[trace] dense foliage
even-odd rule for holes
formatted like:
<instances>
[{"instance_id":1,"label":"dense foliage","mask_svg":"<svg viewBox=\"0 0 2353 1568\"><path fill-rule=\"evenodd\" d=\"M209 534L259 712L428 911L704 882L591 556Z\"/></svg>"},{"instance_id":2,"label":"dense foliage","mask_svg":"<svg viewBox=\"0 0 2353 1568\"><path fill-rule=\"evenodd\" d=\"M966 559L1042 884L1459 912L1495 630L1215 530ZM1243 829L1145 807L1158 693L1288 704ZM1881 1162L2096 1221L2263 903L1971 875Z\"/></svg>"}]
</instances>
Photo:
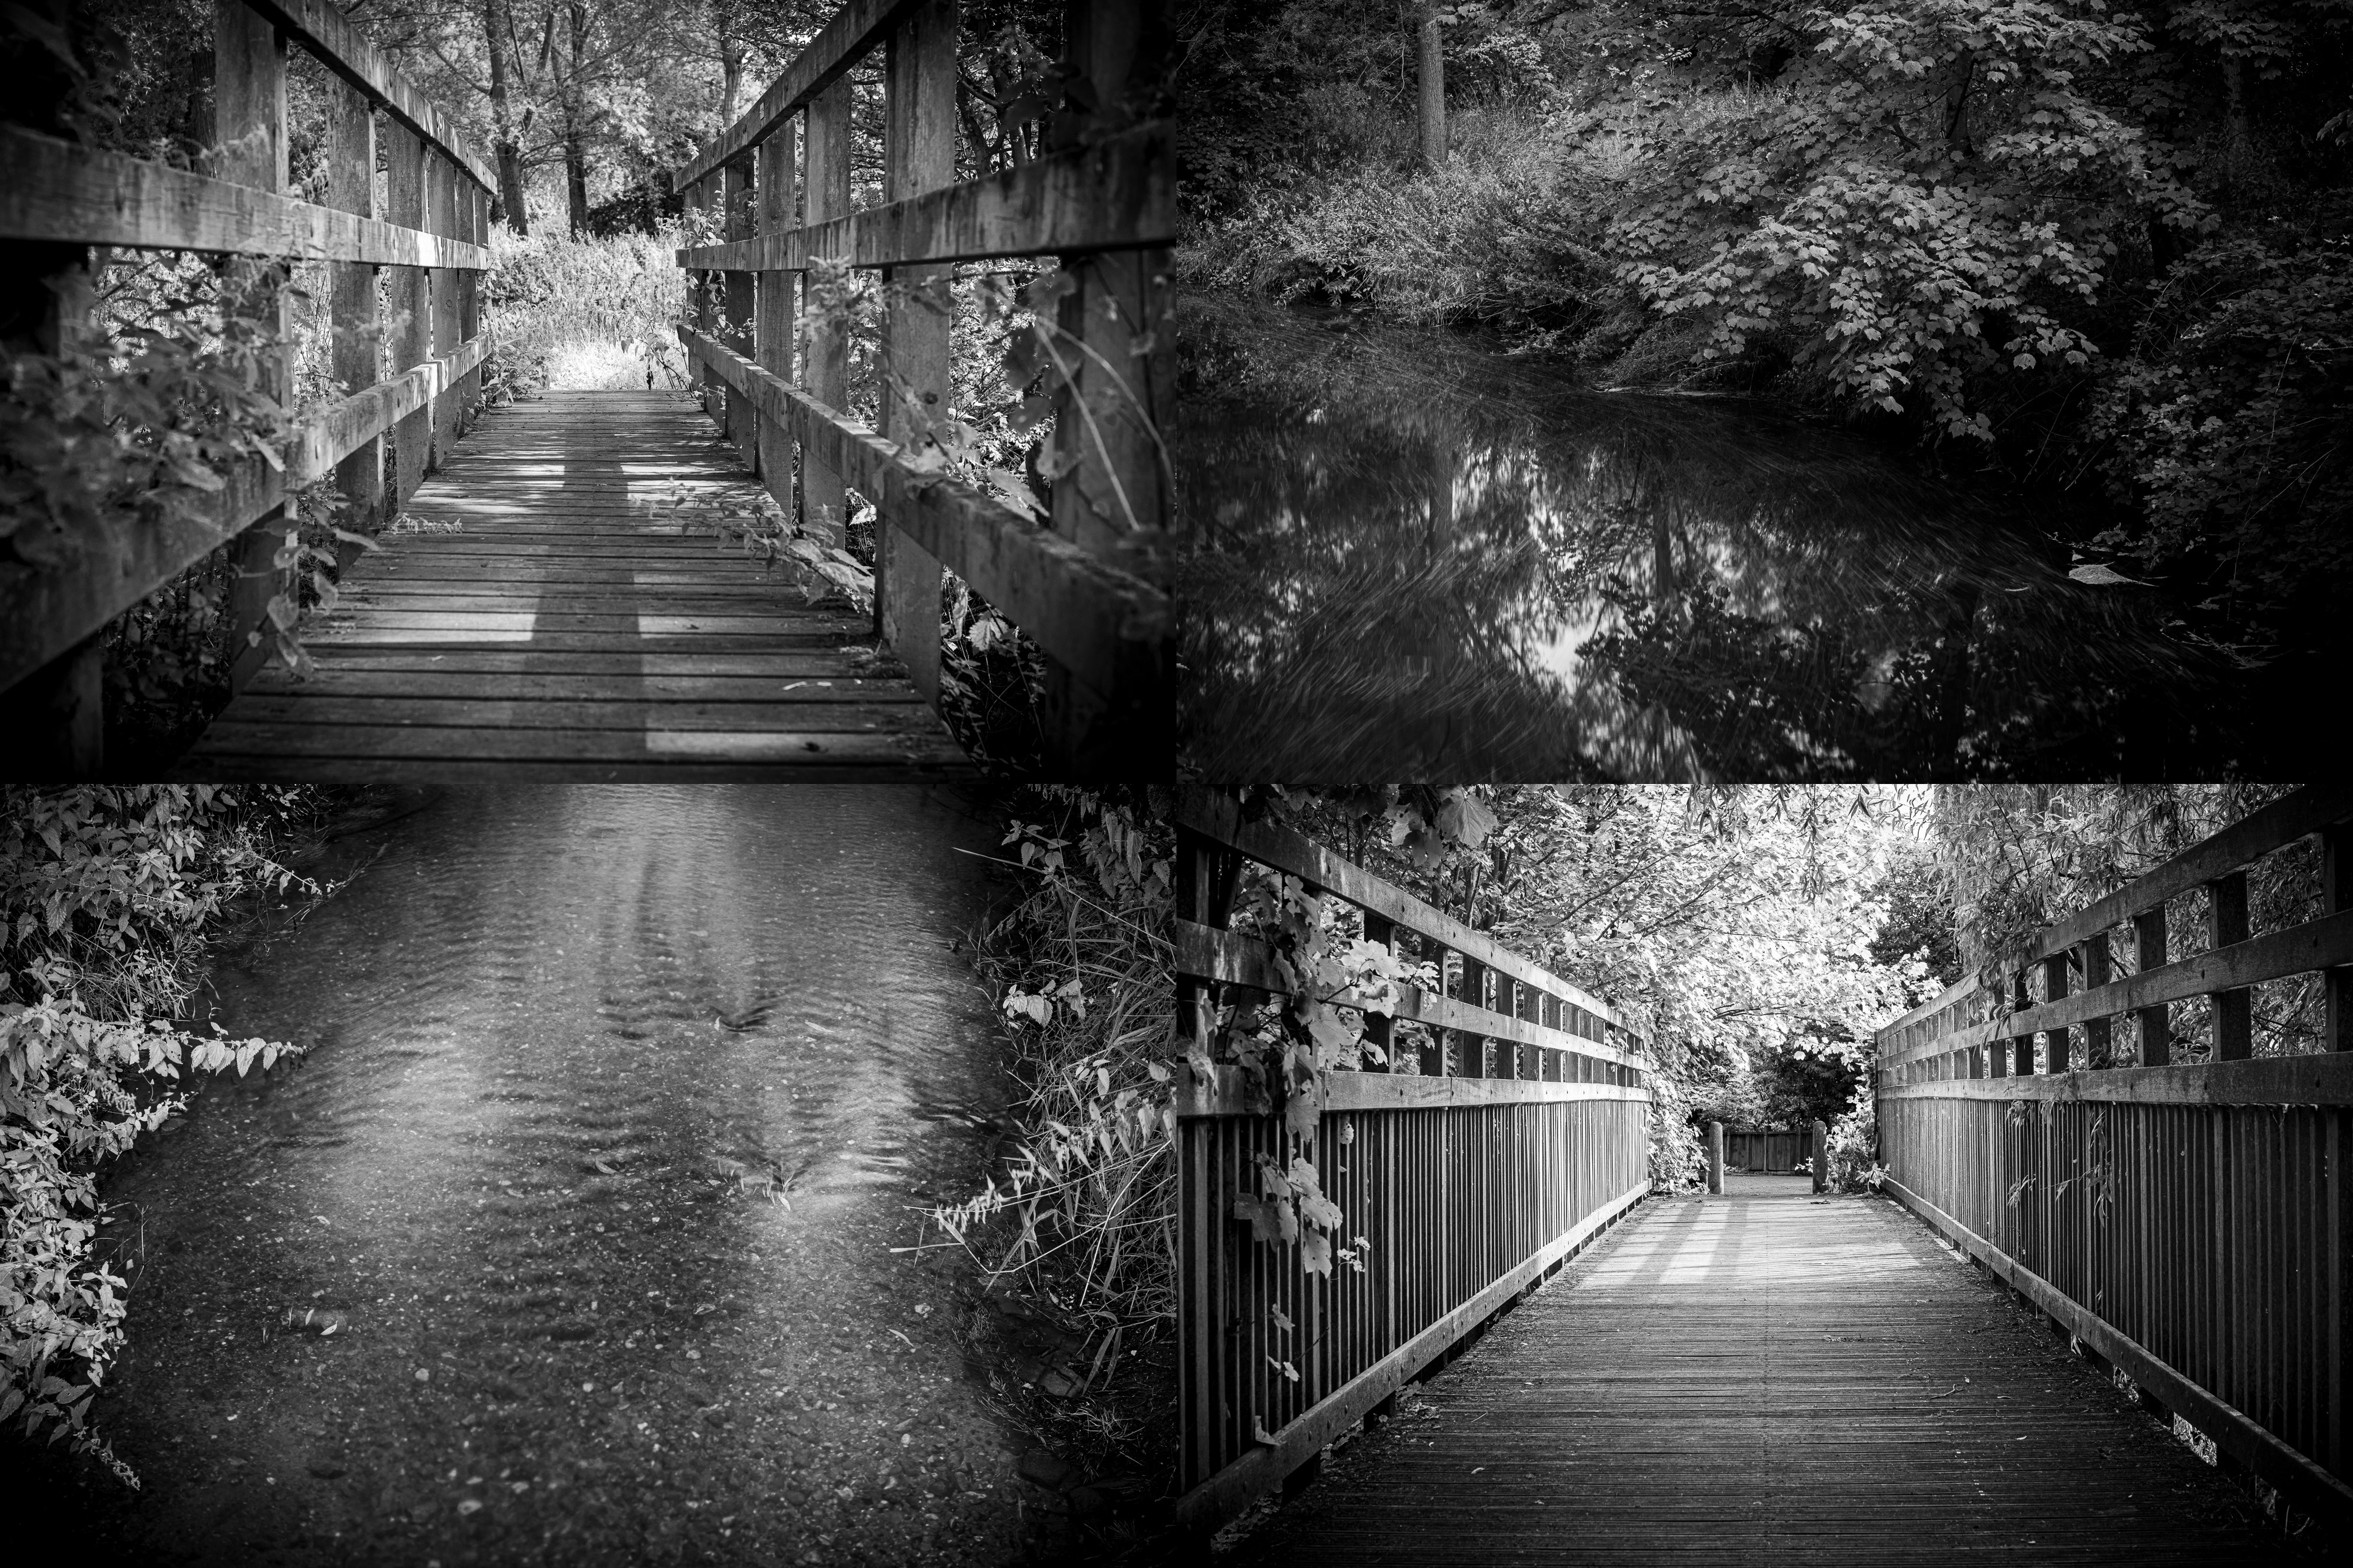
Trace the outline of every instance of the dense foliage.
<instances>
[{"instance_id":1,"label":"dense foliage","mask_svg":"<svg viewBox=\"0 0 2353 1568\"><path fill-rule=\"evenodd\" d=\"M309 808L301 791L143 786L0 792L0 1422L21 1421L20 1435L69 1436L134 1482L88 1424L89 1408L121 1342L127 1279L100 1247L102 1168L183 1108L192 1074L269 1068L292 1047L257 1038L238 1040L193 1024L205 941L241 894L322 890L271 858L272 837Z\"/></svg>"},{"instance_id":2,"label":"dense foliage","mask_svg":"<svg viewBox=\"0 0 2353 1568\"><path fill-rule=\"evenodd\" d=\"M1862 0L1830 4L1525 0L1442 6L1452 152L1435 168L1416 158L1410 6L1206 0L1192 10L1187 200L1195 228L1179 267L1193 282L1483 330L1514 348L1561 354L1615 384L1758 389L1918 438L1946 470L2073 499L2075 544L2180 587L2198 629L2259 658L2295 651L2281 623L2310 613L2345 581L2353 358L2348 340L2348 16L2342 6L2277 0L2190 0L2138 9L2092 0Z\"/></svg>"}]
</instances>

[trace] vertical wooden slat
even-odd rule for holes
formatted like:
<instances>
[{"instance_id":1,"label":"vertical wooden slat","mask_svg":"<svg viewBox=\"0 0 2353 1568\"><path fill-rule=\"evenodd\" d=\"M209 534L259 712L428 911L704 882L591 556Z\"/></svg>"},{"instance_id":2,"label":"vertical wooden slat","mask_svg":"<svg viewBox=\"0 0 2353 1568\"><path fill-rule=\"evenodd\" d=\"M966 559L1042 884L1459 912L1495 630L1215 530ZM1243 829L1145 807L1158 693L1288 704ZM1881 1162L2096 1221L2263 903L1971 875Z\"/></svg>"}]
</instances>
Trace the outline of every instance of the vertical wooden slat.
<instances>
[{"instance_id":1,"label":"vertical wooden slat","mask_svg":"<svg viewBox=\"0 0 2353 1568\"><path fill-rule=\"evenodd\" d=\"M456 186L460 177L452 163L438 153L428 150L426 170L427 227L434 234L455 237L458 228ZM429 288L433 353L438 358L448 355L459 347L459 311L458 273L451 268L432 268ZM459 388L454 384L446 386L433 401L431 468L437 470L448 462L457 438L459 405Z\"/></svg>"},{"instance_id":2,"label":"vertical wooden slat","mask_svg":"<svg viewBox=\"0 0 2353 1568\"><path fill-rule=\"evenodd\" d=\"M1061 268L1070 285L1057 305L1056 468L1051 501L1052 527L1074 542L1151 578L1165 578L1172 510L1157 433L1174 406L1174 336L1169 321L1169 253L1157 248L1063 257ZM1060 665L1050 663L1044 705L1055 767L1074 777L1160 776L1170 750L1168 671L1138 658L1110 690L1089 689ZM1171 44L1163 5L1153 0L1068 0L1065 9L1066 68L1091 89L1095 124L1113 123L1148 110ZM1059 116L1054 144L1076 146L1089 132L1089 114Z\"/></svg>"},{"instance_id":3,"label":"vertical wooden slat","mask_svg":"<svg viewBox=\"0 0 2353 1568\"><path fill-rule=\"evenodd\" d=\"M374 106L365 95L338 79L329 79L328 205L371 218L375 217L376 142ZM378 293L376 268L364 263L331 263L332 362L336 385L348 394L374 385L379 378ZM337 466L337 491L347 503L343 524L354 530L370 530L384 520L383 441L371 437Z\"/></svg>"},{"instance_id":4,"label":"vertical wooden slat","mask_svg":"<svg viewBox=\"0 0 2353 1568\"><path fill-rule=\"evenodd\" d=\"M752 352L753 273L730 270L721 275L722 342L748 358ZM723 204L723 237L730 243L752 237L754 172L749 157L724 165L720 174ZM724 428L744 468L753 468L757 463L757 417L751 401L730 388L724 395Z\"/></svg>"},{"instance_id":5,"label":"vertical wooden slat","mask_svg":"<svg viewBox=\"0 0 2353 1568\"><path fill-rule=\"evenodd\" d=\"M457 181L460 237L476 245L489 244L488 193L462 174ZM481 331L481 274L470 269L458 273L459 304L458 335L461 342L472 342ZM479 364L460 377L459 399L461 419L470 427L482 403L481 372Z\"/></svg>"},{"instance_id":6,"label":"vertical wooden slat","mask_svg":"<svg viewBox=\"0 0 2353 1568\"><path fill-rule=\"evenodd\" d=\"M2239 871L2207 884L2209 915L2207 939L2211 950L2247 940L2249 933L2246 873ZM2213 1060L2244 1059L2252 1054L2252 988L2241 987L2211 994L2213 1031Z\"/></svg>"},{"instance_id":7,"label":"vertical wooden slat","mask_svg":"<svg viewBox=\"0 0 2353 1568\"><path fill-rule=\"evenodd\" d=\"M273 25L237 0L217 0L215 17L215 114L217 142L209 161L212 174L224 180L279 194L287 186L286 44ZM287 531L288 513L281 507L266 513L248 528L231 546L237 574L228 607L233 635L245 640L233 652L230 672L231 689L241 688L263 664L270 646L264 631L268 604L279 589L279 573L273 562ZM286 268L279 263L240 259L230 263L237 310L260 321L278 347L264 353L257 371L257 390L281 402L291 395L290 321L285 292Z\"/></svg>"},{"instance_id":8,"label":"vertical wooden slat","mask_svg":"<svg viewBox=\"0 0 2353 1568\"><path fill-rule=\"evenodd\" d=\"M696 269L689 273L689 308L697 330L707 335L714 333L717 312L718 276L709 270ZM691 184L684 196L688 213L705 219L715 197L716 176L706 176ZM704 365L697 395L705 413L719 418L718 409L723 406L724 384L712 367Z\"/></svg>"},{"instance_id":9,"label":"vertical wooden slat","mask_svg":"<svg viewBox=\"0 0 2353 1568\"><path fill-rule=\"evenodd\" d=\"M2137 952L2136 973L2147 973L2168 963L2167 910L2161 905L2133 916ZM2170 1057L2170 1035L2168 1005L2163 1003L2137 1010L2140 1037L2139 1061L2142 1066L2167 1066Z\"/></svg>"},{"instance_id":10,"label":"vertical wooden slat","mask_svg":"<svg viewBox=\"0 0 2353 1568\"><path fill-rule=\"evenodd\" d=\"M396 374L432 359L430 285L427 268L400 267L393 268L388 292L392 368ZM386 115L380 128L387 169L385 218L406 228L426 226L425 147L416 134ZM388 510L398 513L422 481L431 444L429 410L421 407L400 420L394 429L394 492Z\"/></svg>"},{"instance_id":11,"label":"vertical wooden slat","mask_svg":"<svg viewBox=\"0 0 2353 1568\"><path fill-rule=\"evenodd\" d=\"M2353 824L2337 824L2324 829L2321 835L2322 907L2324 914L2337 914L2353 908ZM2322 1047L2330 1050L2353 1049L2353 967L2341 966L2324 972L2324 1028Z\"/></svg>"},{"instance_id":12,"label":"vertical wooden slat","mask_svg":"<svg viewBox=\"0 0 2353 1568\"><path fill-rule=\"evenodd\" d=\"M764 234L783 233L794 226L797 206L796 149L797 116L758 144L755 153L755 231ZM798 274L780 271L754 274L754 357L760 365L787 382L792 380L795 300ZM758 421L755 462L765 488L790 517L797 514L791 435L775 421Z\"/></svg>"},{"instance_id":13,"label":"vertical wooden slat","mask_svg":"<svg viewBox=\"0 0 2353 1568\"><path fill-rule=\"evenodd\" d=\"M2066 1026L2044 1031L2046 1071L2052 1074L2063 1073L2068 1070L2070 1060L2070 1031ZM2063 999L2068 993L2069 967L2067 955L2063 952L2044 961L2045 1001L2049 1003Z\"/></svg>"},{"instance_id":14,"label":"vertical wooden slat","mask_svg":"<svg viewBox=\"0 0 2353 1568\"><path fill-rule=\"evenodd\" d=\"M886 75L886 200L897 202L954 183L955 176L958 0L934 0L894 28L889 43ZM952 267L889 268L884 274L888 314L884 352L889 381L883 392L881 435L904 448L919 448L928 439L932 421L951 414ZM876 529L877 630L899 656L913 683L929 700L937 700L942 575L940 563L882 517Z\"/></svg>"},{"instance_id":15,"label":"vertical wooden slat","mask_svg":"<svg viewBox=\"0 0 2353 1568\"><path fill-rule=\"evenodd\" d=\"M2084 990L2092 991L2109 984L2112 978L2109 932L2101 931L2085 940L2080 948ZM2113 1020L2105 1016L2085 1022L2087 1067L2100 1069L2115 1066L2112 1034Z\"/></svg>"},{"instance_id":16,"label":"vertical wooden slat","mask_svg":"<svg viewBox=\"0 0 2353 1568\"><path fill-rule=\"evenodd\" d=\"M846 75L813 100L807 114L804 145L804 200L806 223L812 226L847 216L850 208L852 86ZM849 339L841 322L823 319L804 307L802 367L804 388L813 399L846 413L849 389ZM811 534L836 546L846 542L847 495L844 479L805 449L802 454L801 526Z\"/></svg>"}]
</instances>

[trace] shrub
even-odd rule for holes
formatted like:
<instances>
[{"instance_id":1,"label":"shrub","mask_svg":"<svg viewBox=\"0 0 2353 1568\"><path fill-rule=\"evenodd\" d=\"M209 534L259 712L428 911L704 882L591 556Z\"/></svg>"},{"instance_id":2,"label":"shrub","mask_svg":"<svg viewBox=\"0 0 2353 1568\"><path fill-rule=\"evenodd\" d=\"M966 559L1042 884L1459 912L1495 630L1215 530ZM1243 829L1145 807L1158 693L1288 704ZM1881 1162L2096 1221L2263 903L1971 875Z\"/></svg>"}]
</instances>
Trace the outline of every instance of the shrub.
<instances>
[{"instance_id":1,"label":"shrub","mask_svg":"<svg viewBox=\"0 0 2353 1568\"><path fill-rule=\"evenodd\" d=\"M22 1417L22 1433L68 1436L137 1484L88 1424L90 1406L123 1338L126 1279L97 1254L99 1172L185 1104L183 1074L269 1067L294 1046L196 1032L182 1023L198 987L204 940L235 898L250 890L323 890L269 858L270 836L309 808L304 791L148 785L0 791L0 1422Z\"/></svg>"},{"instance_id":2,"label":"shrub","mask_svg":"<svg viewBox=\"0 0 2353 1568\"><path fill-rule=\"evenodd\" d=\"M641 387L649 365L663 386L687 385L687 365L673 327L686 313L686 275L676 264L675 250L685 241L679 225L668 223L651 233L626 233L601 239L577 240L554 234L520 237L501 226L491 235L492 261L481 282L481 302L493 343L482 373L483 398L493 405L535 395L552 384L582 389Z\"/></svg>"}]
</instances>

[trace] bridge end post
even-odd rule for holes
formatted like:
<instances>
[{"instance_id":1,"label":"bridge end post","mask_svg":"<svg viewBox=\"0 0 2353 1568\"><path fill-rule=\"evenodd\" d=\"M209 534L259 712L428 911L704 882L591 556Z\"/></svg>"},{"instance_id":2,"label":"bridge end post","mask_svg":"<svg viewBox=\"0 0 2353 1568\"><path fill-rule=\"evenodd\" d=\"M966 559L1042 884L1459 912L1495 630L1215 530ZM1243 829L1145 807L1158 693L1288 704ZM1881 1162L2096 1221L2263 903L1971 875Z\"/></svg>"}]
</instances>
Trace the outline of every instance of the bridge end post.
<instances>
[{"instance_id":1,"label":"bridge end post","mask_svg":"<svg viewBox=\"0 0 2353 1568\"><path fill-rule=\"evenodd\" d=\"M1705 1144L1706 1166L1706 1191L1712 1195L1721 1195L1724 1191L1724 1150L1725 1128L1721 1120L1708 1122Z\"/></svg>"},{"instance_id":2,"label":"bridge end post","mask_svg":"<svg viewBox=\"0 0 2353 1568\"><path fill-rule=\"evenodd\" d=\"M1811 1163L1812 1191L1819 1195L1829 1191L1828 1125L1823 1120L1817 1119L1812 1122L1813 1150Z\"/></svg>"}]
</instances>

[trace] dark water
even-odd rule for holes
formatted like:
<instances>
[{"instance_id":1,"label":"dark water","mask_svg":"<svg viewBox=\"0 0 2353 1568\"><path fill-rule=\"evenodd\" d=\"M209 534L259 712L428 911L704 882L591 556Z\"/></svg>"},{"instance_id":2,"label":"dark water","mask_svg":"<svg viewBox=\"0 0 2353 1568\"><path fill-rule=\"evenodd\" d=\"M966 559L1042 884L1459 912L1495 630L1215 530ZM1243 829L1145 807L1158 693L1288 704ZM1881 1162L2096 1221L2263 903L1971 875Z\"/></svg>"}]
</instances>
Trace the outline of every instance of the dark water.
<instances>
[{"instance_id":1,"label":"dark water","mask_svg":"<svg viewBox=\"0 0 2353 1568\"><path fill-rule=\"evenodd\" d=\"M1184 400L1173 453L1188 523L1202 546L1186 570L1187 746L1217 776L1320 783L1377 779L2168 776L2244 763L2228 662L2186 638L2176 612L2154 588L2075 582L2069 551L2032 520L1941 488L1845 433L1746 405L1589 390L1555 368L1480 353L1446 339L1197 299L1185 310Z\"/></svg>"},{"instance_id":2,"label":"dark water","mask_svg":"<svg viewBox=\"0 0 2353 1568\"><path fill-rule=\"evenodd\" d=\"M142 1227L128 1352L99 1414L146 1487L105 1526L145 1559L290 1563L998 1562L1022 1555L1009 1439L980 1405L957 1342L944 1255L890 1251L918 1239L913 1206L965 1191L979 1162L968 1107L989 1099L995 1060L981 998L952 942L981 907L988 825L954 795L914 788L513 787L430 795L418 814L338 846L357 879L296 925L233 953L216 977L226 1026L310 1044L307 1061L204 1096L195 1115L113 1187ZM288 1310L332 1312L330 1335L287 1326Z\"/></svg>"}]
</instances>

